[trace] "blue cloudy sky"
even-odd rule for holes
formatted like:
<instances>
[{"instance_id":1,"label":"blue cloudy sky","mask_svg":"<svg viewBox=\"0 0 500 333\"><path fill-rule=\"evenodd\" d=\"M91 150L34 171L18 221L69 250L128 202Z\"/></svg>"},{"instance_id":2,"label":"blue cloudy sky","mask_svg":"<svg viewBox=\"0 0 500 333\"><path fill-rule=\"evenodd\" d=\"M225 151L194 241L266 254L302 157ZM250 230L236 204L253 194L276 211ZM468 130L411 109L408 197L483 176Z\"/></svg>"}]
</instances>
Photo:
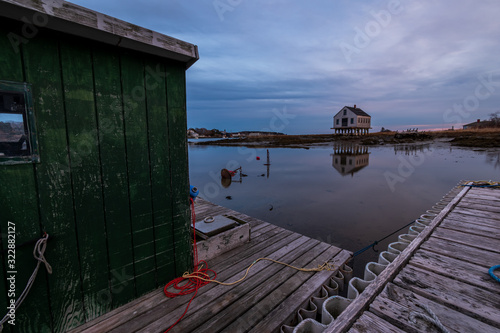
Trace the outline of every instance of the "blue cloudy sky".
<instances>
[{"instance_id":1,"label":"blue cloudy sky","mask_svg":"<svg viewBox=\"0 0 500 333\"><path fill-rule=\"evenodd\" d=\"M373 131L379 131L382 126L391 129L419 128L424 129L449 128L481 119L488 119L490 114L500 110L500 4L497 0L447 0L435 1L413 0L312 0L155 0L133 1L125 0L73 0L74 3L165 34L198 45L201 59L187 71L187 90L188 126L224 129L229 131L252 130L275 130L290 134L317 133L332 133L332 116L345 105L357 105L372 116Z\"/></svg>"}]
</instances>

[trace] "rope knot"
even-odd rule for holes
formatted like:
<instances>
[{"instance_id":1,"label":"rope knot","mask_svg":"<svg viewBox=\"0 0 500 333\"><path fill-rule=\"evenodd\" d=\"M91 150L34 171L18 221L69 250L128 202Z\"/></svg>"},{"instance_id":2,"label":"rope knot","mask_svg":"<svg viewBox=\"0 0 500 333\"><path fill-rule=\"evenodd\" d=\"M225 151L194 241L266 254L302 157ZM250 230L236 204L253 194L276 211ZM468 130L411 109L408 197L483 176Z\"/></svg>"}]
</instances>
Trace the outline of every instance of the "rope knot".
<instances>
[{"instance_id":1,"label":"rope knot","mask_svg":"<svg viewBox=\"0 0 500 333\"><path fill-rule=\"evenodd\" d=\"M52 268L50 264L47 261L44 256L44 254L49 236L46 232L45 232L42 238L39 239L36 244L33 251L33 255L36 260L44 264L48 273L52 275Z\"/></svg>"},{"instance_id":2,"label":"rope knot","mask_svg":"<svg viewBox=\"0 0 500 333\"><path fill-rule=\"evenodd\" d=\"M425 314L420 312L413 311L410 313L410 317L409 319L413 324L418 325L417 321L417 317L432 324L438 328L441 332L445 333L449 333L449 332L440 321L436 314L430 309L427 305L419 303L415 303L418 307L422 308L428 315Z\"/></svg>"}]
</instances>

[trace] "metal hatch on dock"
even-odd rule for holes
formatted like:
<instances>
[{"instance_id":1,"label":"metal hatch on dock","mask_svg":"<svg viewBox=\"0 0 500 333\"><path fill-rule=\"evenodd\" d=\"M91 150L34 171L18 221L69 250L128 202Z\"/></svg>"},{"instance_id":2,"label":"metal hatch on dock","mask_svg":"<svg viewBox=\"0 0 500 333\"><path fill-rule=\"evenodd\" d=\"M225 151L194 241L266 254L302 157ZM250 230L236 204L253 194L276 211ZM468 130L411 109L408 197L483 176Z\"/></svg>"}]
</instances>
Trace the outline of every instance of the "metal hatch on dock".
<instances>
[{"instance_id":1,"label":"metal hatch on dock","mask_svg":"<svg viewBox=\"0 0 500 333\"><path fill-rule=\"evenodd\" d=\"M195 223L195 228L197 233L200 232L205 235L210 237L211 236L221 233L238 225L237 221L222 215L218 215L213 217L208 217L201 221ZM193 224L190 225L193 227Z\"/></svg>"},{"instance_id":2,"label":"metal hatch on dock","mask_svg":"<svg viewBox=\"0 0 500 333\"><path fill-rule=\"evenodd\" d=\"M210 216L202 220L195 223L195 232L198 239L198 236L201 240L196 243L198 254L198 258L201 260L208 260L237 247L242 245L250 240L250 226L248 223L230 215L218 215L216 216Z\"/></svg>"}]
</instances>

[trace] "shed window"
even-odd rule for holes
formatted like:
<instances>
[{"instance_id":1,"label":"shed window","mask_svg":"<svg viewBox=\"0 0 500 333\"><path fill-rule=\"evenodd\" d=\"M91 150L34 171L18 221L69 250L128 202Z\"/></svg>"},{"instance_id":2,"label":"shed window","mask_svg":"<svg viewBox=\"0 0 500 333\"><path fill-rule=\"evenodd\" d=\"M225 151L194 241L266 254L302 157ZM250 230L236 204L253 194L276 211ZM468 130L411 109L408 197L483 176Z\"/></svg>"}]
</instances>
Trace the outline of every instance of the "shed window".
<instances>
[{"instance_id":1,"label":"shed window","mask_svg":"<svg viewBox=\"0 0 500 333\"><path fill-rule=\"evenodd\" d=\"M38 148L37 143L33 108L32 103L31 86L26 83L21 83L5 81L0 81L0 164L9 164L30 163L39 161Z\"/></svg>"}]
</instances>

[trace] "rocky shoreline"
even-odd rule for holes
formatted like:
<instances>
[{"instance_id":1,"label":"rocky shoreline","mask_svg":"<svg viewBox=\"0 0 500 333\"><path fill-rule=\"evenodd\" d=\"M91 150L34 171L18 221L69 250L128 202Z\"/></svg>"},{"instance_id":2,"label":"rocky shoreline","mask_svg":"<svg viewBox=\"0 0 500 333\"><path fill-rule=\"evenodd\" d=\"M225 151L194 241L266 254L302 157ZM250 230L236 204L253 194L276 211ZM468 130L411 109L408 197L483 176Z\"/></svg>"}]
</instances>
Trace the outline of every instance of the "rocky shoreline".
<instances>
[{"instance_id":1,"label":"rocky shoreline","mask_svg":"<svg viewBox=\"0 0 500 333\"><path fill-rule=\"evenodd\" d=\"M437 141L445 141L455 146L487 148L500 148L500 129L490 129L486 130L466 130L444 131L422 132L384 132L372 133L362 136L348 136L328 134L310 135L280 135L233 139L224 139L212 141L191 142L194 144L201 145L238 146L265 148L287 147L288 148L308 148L312 146L323 145L332 145L340 143L350 143L371 146L393 144L402 144L421 143Z\"/></svg>"}]
</instances>

